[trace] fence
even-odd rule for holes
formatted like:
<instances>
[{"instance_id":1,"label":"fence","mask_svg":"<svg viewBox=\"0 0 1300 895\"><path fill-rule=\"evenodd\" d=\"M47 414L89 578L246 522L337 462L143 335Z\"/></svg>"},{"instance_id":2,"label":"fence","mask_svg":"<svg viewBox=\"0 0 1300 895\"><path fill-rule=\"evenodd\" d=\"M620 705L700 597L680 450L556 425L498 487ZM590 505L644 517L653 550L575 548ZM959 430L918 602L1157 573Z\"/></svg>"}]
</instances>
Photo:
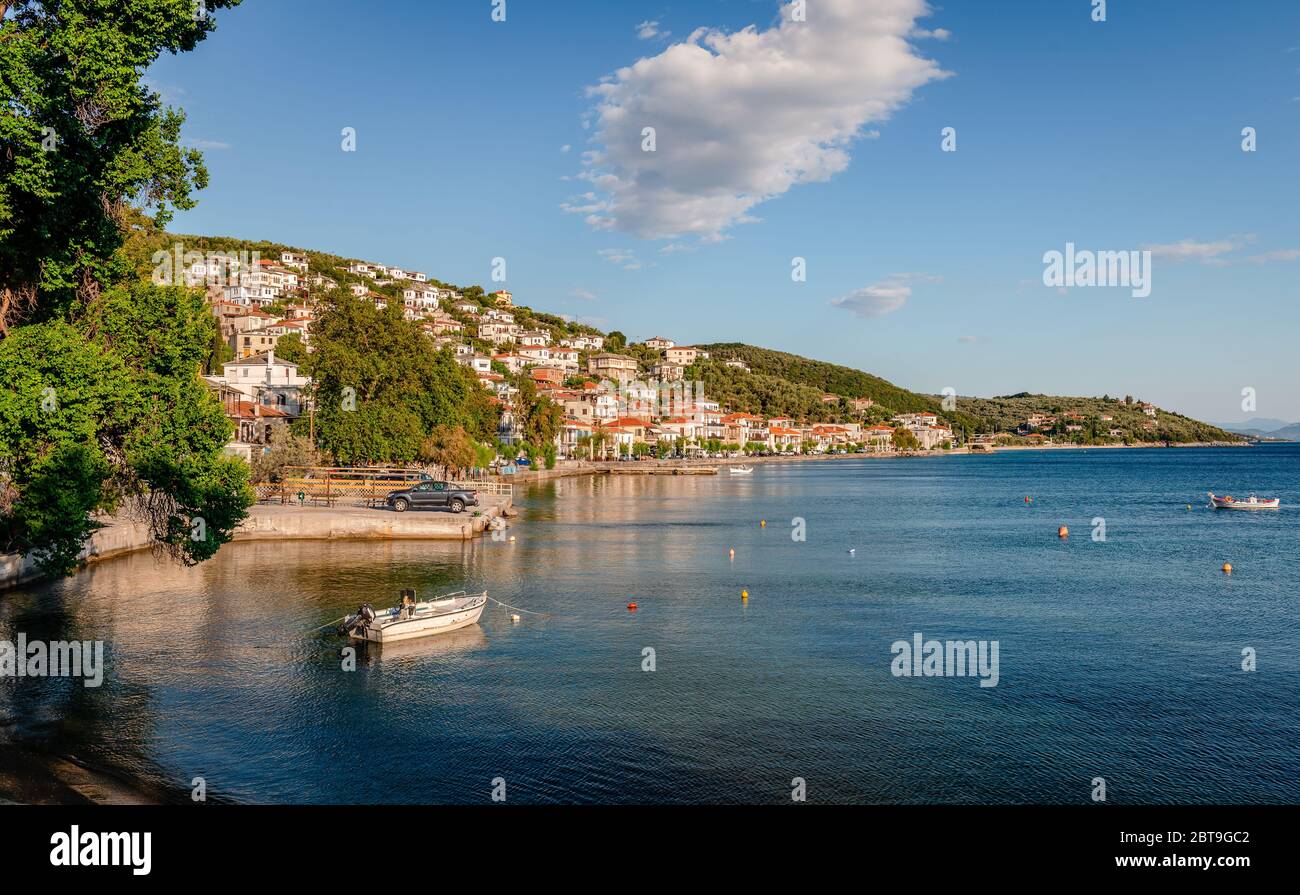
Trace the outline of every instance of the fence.
<instances>
[{"instance_id":1,"label":"fence","mask_svg":"<svg viewBox=\"0 0 1300 895\"><path fill-rule=\"evenodd\" d=\"M287 475L279 482L262 483L255 486L258 501L318 506L353 505L370 507L381 504L389 493L433 478L420 470L325 468L292 467L286 469ZM513 496L513 486L493 481L459 481L451 484L480 492L506 496Z\"/></svg>"}]
</instances>

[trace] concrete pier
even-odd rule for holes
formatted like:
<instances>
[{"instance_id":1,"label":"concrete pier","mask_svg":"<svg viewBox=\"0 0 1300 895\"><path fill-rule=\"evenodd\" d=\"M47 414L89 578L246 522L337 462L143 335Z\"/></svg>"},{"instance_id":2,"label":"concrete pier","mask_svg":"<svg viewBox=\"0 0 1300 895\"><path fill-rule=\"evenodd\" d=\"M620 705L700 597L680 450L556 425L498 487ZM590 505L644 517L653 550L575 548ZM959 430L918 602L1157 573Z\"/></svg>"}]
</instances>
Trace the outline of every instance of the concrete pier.
<instances>
[{"instance_id":1,"label":"concrete pier","mask_svg":"<svg viewBox=\"0 0 1300 895\"><path fill-rule=\"evenodd\" d=\"M355 507L300 507L259 504L249 509L249 516L234 534L233 541L274 540L468 540L483 532L493 519L504 514L511 505L511 498L489 494L480 494L481 506L457 515L445 511L415 510L399 513L390 510ZM151 549L152 543L147 526L125 519L114 519L93 535L81 556L86 564L141 550ZM0 554L0 591L37 579L40 573L32 559L16 554Z\"/></svg>"}]
</instances>

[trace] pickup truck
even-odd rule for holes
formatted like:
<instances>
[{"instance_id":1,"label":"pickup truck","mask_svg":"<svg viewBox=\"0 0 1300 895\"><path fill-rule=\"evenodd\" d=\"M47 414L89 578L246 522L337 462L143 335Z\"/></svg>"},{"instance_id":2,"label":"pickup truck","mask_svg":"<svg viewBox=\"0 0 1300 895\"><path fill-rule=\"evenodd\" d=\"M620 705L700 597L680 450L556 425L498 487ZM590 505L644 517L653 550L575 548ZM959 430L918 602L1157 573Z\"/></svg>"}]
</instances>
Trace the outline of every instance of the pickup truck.
<instances>
[{"instance_id":1,"label":"pickup truck","mask_svg":"<svg viewBox=\"0 0 1300 895\"><path fill-rule=\"evenodd\" d=\"M387 495L385 504L397 512L404 512L409 509L448 509L453 513L462 513L467 506L478 506L477 492L459 487L443 481L423 481L406 488L392 492Z\"/></svg>"}]
</instances>

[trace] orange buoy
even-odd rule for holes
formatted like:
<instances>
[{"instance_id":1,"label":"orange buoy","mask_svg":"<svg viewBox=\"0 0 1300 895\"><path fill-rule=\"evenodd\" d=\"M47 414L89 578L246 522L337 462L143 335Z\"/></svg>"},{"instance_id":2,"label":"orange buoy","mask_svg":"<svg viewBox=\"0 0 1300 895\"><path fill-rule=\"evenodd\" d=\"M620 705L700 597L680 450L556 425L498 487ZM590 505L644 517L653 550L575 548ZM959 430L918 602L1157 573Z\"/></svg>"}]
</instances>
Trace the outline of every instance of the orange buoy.
<instances>
[{"instance_id":1,"label":"orange buoy","mask_svg":"<svg viewBox=\"0 0 1300 895\"><path fill-rule=\"evenodd\" d=\"M638 607L638 604L634 602L630 602L627 606L628 611L636 611Z\"/></svg>"},{"instance_id":2,"label":"orange buoy","mask_svg":"<svg viewBox=\"0 0 1300 895\"><path fill-rule=\"evenodd\" d=\"M765 528L766 526L766 521L765 519L760 521L760 528Z\"/></svg>"},{"instance_id":3,"label":"orange buoy","mask_svg":"<svg viewBox=\"0 0 1300 895\"><path fill-rule=\"evenodd\" d=\"M1058 530L1058 537L1063 538L1068 538L1069 534L1068 527L1064 526L1060 526Z\"/></svg>"},{"instance_id":4,"label":"orange buoy","mask_svg":"<svg viewBox=\"0 0 1300 895\"><path fill-rule=\"evenodd\" d=\"M1222 571L1226 574L1231 574L1233 570L1232 564L1228 563L1224 563L1222 567Z\"/></svg>"},{"instance_id":5,"label":"orange buoy","mask_svg":"<svg viewBox=\"0 0 1300 895\"><path fill-rule=\"evenodd\" d=\"M735 553L734 548L733 548L729 550L729 557L734 560Z\"/></svg>"},{"instance_id":6,"label":"orange buoy","mask_svg":"<svg viewBox=\"0 0 1300 895\"><path fill-rule=\"evenodd\" d=\"M1031 498L1029 496L1025 496L1024 499L1024 503L1028 504L1032 502Z\"/></svg>"},{"instance_id":7,"label":"orange buoy","mask_svg":"<svg viewBox=\"0 0 1300 895\"><path fill-rule=\"evenodd\" d=\"M747 590L742 590L741 597L743 601L747 601L749 596L749 595Z\"/></svg>"}]
</instances>

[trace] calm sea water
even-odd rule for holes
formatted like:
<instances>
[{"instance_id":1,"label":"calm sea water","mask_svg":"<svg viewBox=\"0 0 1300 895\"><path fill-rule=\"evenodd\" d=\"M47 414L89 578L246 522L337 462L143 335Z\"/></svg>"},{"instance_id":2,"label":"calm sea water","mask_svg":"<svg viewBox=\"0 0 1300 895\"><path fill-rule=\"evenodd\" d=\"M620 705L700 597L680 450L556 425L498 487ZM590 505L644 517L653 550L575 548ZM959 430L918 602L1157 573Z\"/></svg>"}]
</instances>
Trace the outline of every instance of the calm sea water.
<instances>
[{"instance_id":1,"label":"calm sea water","mask_svg":"<svg viewBox=\"0 0 1300 895\"><path fill-rule=\"evenodd\" d=\"M1084 803L1100 775L1111 803L1300 803L1300 570L1300 446L1246 449L1100 450L760 466L753 477L622 477L560 480L527 494L514 542L233 544L202 568L179 570L143 554L101 564L67 581L0 596L0 637L108 640L109 676L98 691L64 680L0 680L0 724L15 741L71 754L186 799L193 777L205 778L211 798L252 802L486 802L499 776L511 802L789 802L792 777L803 777L810 802ZM364 652L356 672L342 672L339 639L311 630L368 601L387 606L403 586L433 592L486 588L496 599L543 613L515 623L497 606L464 633ZM975 678L895 678L890 671L893 641L925 638L999 641L999 684L982 689ZM1280 513L1227 513L1204 508L1206 489L1281 495ZM1256 672L1240 668L1246 647L1258 654ZM1106 541L1092 540L1095 518L1105 519ZM646 648L654 649L656 671L642 671ZM806 541L791 539L795 519L806 524Z\"/></svg>"}]
</instances>

